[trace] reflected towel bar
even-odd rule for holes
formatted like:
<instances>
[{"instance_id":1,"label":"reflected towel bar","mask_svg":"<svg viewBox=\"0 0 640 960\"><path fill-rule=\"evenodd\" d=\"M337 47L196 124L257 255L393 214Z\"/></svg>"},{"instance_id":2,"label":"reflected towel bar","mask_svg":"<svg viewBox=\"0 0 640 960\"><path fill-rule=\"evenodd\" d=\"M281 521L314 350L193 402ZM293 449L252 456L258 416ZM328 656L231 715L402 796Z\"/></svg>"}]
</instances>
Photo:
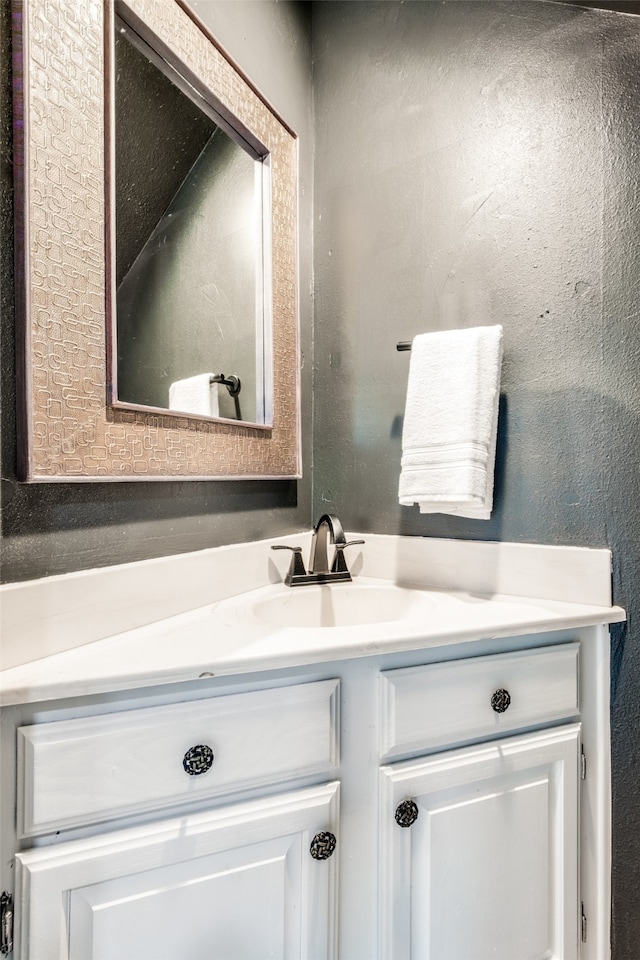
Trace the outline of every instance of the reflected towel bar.
<instances>
[{"instance_id":1,"label":"reflected towel bar","mask_svg":"<svg viewBox=\"0 0 640 960\"><path fill-rule=\"evenodd\" d=\"M226 378L224 374L211 375L211 383L220 383L226 386L230 396L234 399L235 411L237 420L242 420L241 415L239 398L239 394L241 390L241 379L233 374Z\"/></svg>"}]
</instances>

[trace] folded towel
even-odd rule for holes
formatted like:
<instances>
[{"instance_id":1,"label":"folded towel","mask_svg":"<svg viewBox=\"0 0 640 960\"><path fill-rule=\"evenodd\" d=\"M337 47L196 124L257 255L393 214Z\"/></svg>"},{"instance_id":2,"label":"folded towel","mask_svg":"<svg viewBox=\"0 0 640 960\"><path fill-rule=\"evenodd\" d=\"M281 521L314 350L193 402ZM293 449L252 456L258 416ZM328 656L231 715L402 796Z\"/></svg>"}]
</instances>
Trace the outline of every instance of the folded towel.
<instances>
[{"instance_id":1,"label":"folded towel","mask_svg":"<svg viewBox=\"0 0 640 960\"><path fill-rule=\"evenodd\" d=\"M204 373L196 376L176 381L170 385L169 394L169 408L178 412L191 413L203 416L219 417L218 384L211 382L213 374L209 373Z\"/></svg>"},{"instance_id":2,"label":"folded towel","mask_svg":"<svg viewBox=\"0 0 640 960\"><path fill-rule=\"evenodd\" d=\"M498 325L417 335L412 345L403 434L399 500L404 506L418 503L422 513L438 512L473 518L489 519L492 507L500 376L502 353L502 327Z\"/></svg>"}]
</instances>

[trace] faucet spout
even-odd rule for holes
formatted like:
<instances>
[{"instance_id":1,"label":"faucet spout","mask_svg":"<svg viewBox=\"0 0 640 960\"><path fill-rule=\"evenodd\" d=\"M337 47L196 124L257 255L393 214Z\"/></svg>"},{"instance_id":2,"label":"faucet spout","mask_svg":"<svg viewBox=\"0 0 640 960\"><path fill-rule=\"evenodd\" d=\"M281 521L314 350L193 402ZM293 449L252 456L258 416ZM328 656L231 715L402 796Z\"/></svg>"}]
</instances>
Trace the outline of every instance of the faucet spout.
<instances>
[{"instance_id":1,"label":"faucet spout","mask_svg":"<svg viewBox=\"0 0 640 960\"><path fill-rule=\"evenodd\" d=\"M314 528L312 540L309 567L309 574L325 574L330 572L328 557L328 542L339 547L343 547L347 544L342 524L336 515L325 514L320 517Z\"/></svg>"},{"instance_id":2,"label":"faucet spout","mask_svg":"<svg viewBox=\"0 0 640 960\"><path fill-rule=\"evenodd\" d=\"M284 580L285 585L293 587L311 584L328 584L351 581L352 577L347 565L344 553L346 547L364 544L363 540L346 541L344 530L340 521L335 515L324 514L314 526L308 572L304 567L300 546L272 545L271 550L281 550L286 549L292 551L292 558L290 568ZM328 544L335 546L335 551L330 568L328 554Z\"/></svg>"}]
</instances>

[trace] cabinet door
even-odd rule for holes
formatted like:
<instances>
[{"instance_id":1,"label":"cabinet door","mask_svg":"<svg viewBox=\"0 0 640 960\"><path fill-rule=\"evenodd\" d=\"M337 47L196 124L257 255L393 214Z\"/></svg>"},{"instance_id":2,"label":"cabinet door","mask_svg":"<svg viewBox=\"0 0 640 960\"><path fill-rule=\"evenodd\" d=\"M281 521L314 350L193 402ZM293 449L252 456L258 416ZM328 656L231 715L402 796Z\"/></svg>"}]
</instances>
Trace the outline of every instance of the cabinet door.
<instances>
[{"instance_id":1,"label":"cabinet door","mask_svg":"<svg viewBox=\"0 0 640 960\"><path fill-rule=\"evenodd\" d=\"M17 960L237 960L303 960L328 960L335 956L335 856L324 861L312 858L309 848L316 833L336 830L338 783L327 785L89 839L25 852L17 855L21 919Z\"/></svg>"},{"instance_id":2,"label":"cabinet door","mask_svg":"<svg viewBox=\"0 0 640 960\"><path fill-rule=\"evenodd\" d=\"M382 768L381 817L381 901L380 960L575 960L578 956L578 776L580 725L576 724ZM418 815L411 826L402 827L395 820L404 811L407 821ZM409 799L414 805L397 808Z\"/></svg>"}]
</instances>

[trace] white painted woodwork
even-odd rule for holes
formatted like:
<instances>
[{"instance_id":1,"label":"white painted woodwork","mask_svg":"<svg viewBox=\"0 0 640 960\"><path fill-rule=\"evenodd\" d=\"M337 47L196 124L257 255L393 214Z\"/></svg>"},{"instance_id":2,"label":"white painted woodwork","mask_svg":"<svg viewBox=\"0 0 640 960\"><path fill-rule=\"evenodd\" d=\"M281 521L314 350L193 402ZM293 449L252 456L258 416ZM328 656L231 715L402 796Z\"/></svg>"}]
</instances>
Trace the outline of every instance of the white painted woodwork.
<instances>
[{"instance_id":1,"label":"white painted woodwork","mask_svg":"<svg viewBox=\"0 0 640 960\"><path fill-rule=\"evenodd\" d=\"M313 860L308 849L316 832L327 830L338 833L338 783L333 783L96 837L33 850L17 855L21 922L18 934L19 960L265 960L331 960L335 959L336 854L326 861Z\"/></svg>"},{"instance_id":2,"label":"white painted woodwork","mask_svg":"<svg viewBox=\"0 0 640 960\"><path fill-rule=\"evenodd\" d=\"M580 896L583 903L588 927L587 938L581 947L581 960L609 960L611 953L610 923L611 917L611 796L610 667L611 638L607 626L603 625L584 636L581 645L580 668L580 692L582 731L582 744L586 761L586 776L580 787Z\"/></svg>"},{"instance_id":3,"label":"white painted woodwork","mask_svg":"<svg viewBox=\"0 0 640 960\"><path fill-rule=\"evenodd\" d=\"M580 645L579 702L588 775L578 791L571 786L562 744L571 752L575 784L577 727L566 725L509 738L473 733L487 742L454 751L455 741L425 748L421 739L422 710L431 697L421 696L413 715L419 733L407 732L415 759L388 763L380 774L380 747L389 739L389 708L381 692L391 676L420 676L447 654L425 643L421 650L381 654L373 643L358 656L325 669L321 662L256 677L255 685L281 696L293 683L303 697L323 683L333 684L332 723L337 732L337 700L340 697L340 829L335 806L307 832L330 827L340 840L328 866L330 922L323 927L323 891L306 893L297 867L296 824L263 833L261 826L294 796L313 796L309 783L337 777L335 746L328 774L320 768L301 783L281 777L283 788L244 781L217 794L214 809L207 807L209 795L188 793L160 807L156 791L135 812L121 811L107 827L95 824L37 836L30 851L15 837L15 784L4 777L0 819L3 859L1 889L14 890L18 923L14 960L162 960L165 941L181 960L197 960L199 955L193 942L182 949L172 940L176 910L190 912L195 939L205 923L201 905L205 903L220 937L226 926L242 929L244 959L267 959L264 944L274 944L275 956L291 928L287 906L279 919L271 904L284 877L301 895L287 902L301 915L302 955L308 960L519 960L517 933L507 945L487 932L484 943L491 942L486 958L477 954L475 932L470 955L416 953L424 927L412 932L412 916L421 920L432 897L435 917L459 936L470 900L487 931L497 912L513 917L519 889L527 882L535 894L545 864L558 864L547 917L556 917L555 927L576 930L578 899L585 901L589 939L580 948L580 960L608 960L610 907L609 637L606 625L572 627L563 633L494 638L451 646L452 687L445 691L448 710L457 675L493 657L526 664L532 653L550 654ZM3 708L0 724L4 769L13 769L17 727L54 727L72 719L79 731L101 708L105 729L125 714L129 719L154 711L158 721L178 703L192 717L205 701L203 683L133 691L127 699L105 698L104 705L80 699L74 702ZM425 827L424 804L442 802L429 821L441 840L432 861L415 861L410 835L394 824L392 794L417 797ZM574 804L565 823L580 810L580 897L575 888L576 858L567 852L561 864L559 827L567 803ZM206 680L206 688L220 701L256 691L250 672L235 679ZM529 925L537 928L527 960L577 960L575 953L535 953L539 946L540 895L529 907ZM485 871L487 859L506 869L506 897L489 890ZM312 928L328 930L328 954L303 947ZM546 789L557 799L547 808L547 845L527 839L545 832L542 798ZM237 913L243 898L250 902L252 919L244 924ZM454 885L478 884L463 905ZM336 874L340 872L338 933L334 920ZM138 922L142 938L154 955L147 957L136 939ZM501 785L495 796L485 789L493 776ZM171 915L171 932L152 939ZM130 934L132 947L117 943L122 930ZM70 916L73 931L71 955L66 938ZM71 789L59 789L68 805L74 801ZM208 941L206 960L219 960ZM558 757L543 744L558 743ZM456 798L467 789L473 803ZM413 881L416 896L405 897Z\"/></svg>"},{"instance_id":4,"label":"white painted woodwork","mask_svg":"<svg viewBox=\"0 0 640 960\"><path fill-rule=\"evenodd\" d=\"M19 781L18 799L19 829L23 835L34 835L212 796L314 774L330 774L338 764L338 679L314 682L169 705L21 727L18 731ZM212 747L215 762L207 772L189 776L182 767L186 750L201 743Z\"/></svg>"},{"instance_id":5,"label":"white painted woodwork","mask_svg":"<svg viewBox=\"0 0 640 960\"><path fill-rule=\"evenodd\" d=\"M380 960L577 960L579 954L578 803L580 724L566 726L385 767L381 771L381 843ZM398 803L413 797L420 814L411 828L398 827L393 816Z\"/></svg>"},{"instance_id":6,"label":"white painted woodwork","mask_svg":"<svg viewBox=\"0 0 640 960\"><path fill-rule=\"evenodd\" d=\"M494 736L500 736L540 724L576 717L579 711L578 694L578 642L550 647L432 664L383 672L381 682L382 717L381 722L381 756L388 758L402 754ZM497 689L507 689L512 700L504 713L496 713L491 705L491 697Z\"/></svg>"}]
</instances>

